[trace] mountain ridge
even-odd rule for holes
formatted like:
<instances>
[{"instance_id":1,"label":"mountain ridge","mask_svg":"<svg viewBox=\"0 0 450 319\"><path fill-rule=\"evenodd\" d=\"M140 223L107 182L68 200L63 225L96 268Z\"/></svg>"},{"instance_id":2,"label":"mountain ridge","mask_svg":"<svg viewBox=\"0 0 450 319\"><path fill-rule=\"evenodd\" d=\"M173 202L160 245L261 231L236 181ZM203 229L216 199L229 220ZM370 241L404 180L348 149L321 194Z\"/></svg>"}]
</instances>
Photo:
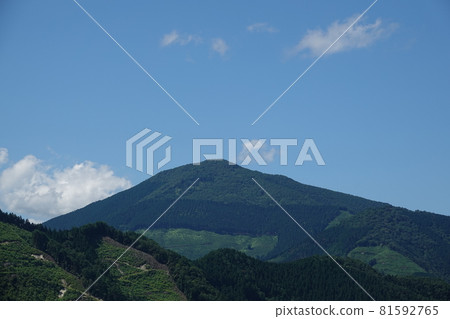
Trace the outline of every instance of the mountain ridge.
<instances>
[{"instance_id":1,"label":"mountain ridge","mask_svg":"<svg viewBox=\"0 0 450 319\"><path fill-rule=\"evenodd\" d=\"M145 229L156 220L187 187L198 178L198 182L154 225L154 229L173 234L176 229L185 229L197 232L207 231L220 235L243 235L258 238L262 236L276 236L276 246L258 257L263 260L283 262L324 254L297 225L253 182L252 177L272 195L297 222L333 254L341 256L356 256L389 274L430 275L450 280L450 257L443 256L440 251L450 252L450 217L431 213L409 210L355 196L303 184L281 175L271 175L251 170L223 161L205 161L198 165L189 164L161 172L136 186L104 200L93 203L83 208L47 221L44 226L55 229L65 229L101 221L121 230L136 231ZM374 255L373 259L366 259L365 253ZM211 250L205 246L204 254Z\"/></svg>"},{"instance_id":2,"label":"mountain ridge","mask_svg":"<svg viewBox=\"0 0 450 319\"><path fill-rule=\"evenodd\" d=\"M69 213L51 219L43 223L50 228L61 229L66 229L64 220L76 214L87 214L95 210L99 218L104 218L99 210L109 209L113 204L117 205L108 212L109 216L124 207L134 204L155 199L166 202L172 201L198 177L199 180L193 188L183 196L182 200L196 199L197 194L201 192L201 199L205 201L214 202L220 197L220 202L225 204L232 203L249 204L259 206L276 206L250 178L264 180L268 178L273 185L263 186L283 205L290 205L299 193L305 193L303 200L309 206L325 205L330 201L335 201L332 206L351 206L346 208L356 211L360 211L366 208L384 206L389 204L370 200L357 196L300 183L286 176L275 174L267 174L254 170L250 170L237 165L229 165L226 160L211 160L202 162L198 165L188 164L161 172L131 188L118 193L106 199L95 202ZM225 174L230 184L226 190L216 188L223 180ZM69 227L81 226L84 221L77 222L72 219ZM216 171L218 167L223 175L211 176L211 171ZM105 207L96 207L109 200L110 205ZM284 193L272 187L281 185ZM344 196L348 202L343 201L339 196ZM178 180L173 181L174 174ZM327 196L321 195L324 190ZM354 200L355 204L350 204L351 200ZM169 176L170 182L165 181ZM90 220L91 223L99 220Z\"/></svg>"}]
</instances>

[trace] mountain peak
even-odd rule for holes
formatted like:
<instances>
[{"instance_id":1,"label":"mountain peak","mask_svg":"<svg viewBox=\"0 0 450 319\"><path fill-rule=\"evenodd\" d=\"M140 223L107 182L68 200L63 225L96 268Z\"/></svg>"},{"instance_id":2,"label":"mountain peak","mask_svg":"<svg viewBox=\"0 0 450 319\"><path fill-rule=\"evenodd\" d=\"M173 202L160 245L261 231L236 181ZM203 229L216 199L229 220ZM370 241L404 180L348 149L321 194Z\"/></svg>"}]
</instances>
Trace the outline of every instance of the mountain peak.
<instances>
[{"instance_id":1,"label":"mountain peak","mask_svg":"<svg viewBox=\"0 0 450 319\"><path fill-rule=\"evenodd\" d=\"M250 227L244 225L238 226L244 219L250 223L262 223L263 210L272 215L275 204L254 182L252 178L256 179L274 198L287 207L301 207L312 212L318 207L335 207L331 210L334 214L342 208L352 212L358 212L370 207L378 207L384 204L345 194L302 184L284 176L266 174L229 163L225 160L206 160L197 165L189 164L161 172L141 183L127 190L68 214L57 217L44 223L49 227L56 228L68 228L98 221L102 221L121 229L135 230L155 219L181 194L198 178L197 182L171 210L170 216L194 214L190 222L186 216L186 224L196 224L196 229L209 228L198 220L202 215L208 220L213 213L217 218L213 223L217 223L233 231L243 231L247 233L260 232L251 229L244 231L242 227ZM172 219L165 216L168 226ZM173 223L181 226L181 216L178 221Z\"/></svg>"},{"instance_id":2,"label":"mountain peak","mask_svg":"<svg viewBox=\"0 0 450 319\"><path fill-rule=\"evenodd\" d=\"M444 217L433 217L428 214L414 214L405 210L397 210L389 205L317 187L302 184L284 176L266 174L241 167L223 160L203 161L198 165L189 164L161 172L136 186L101 201L96 202L76 211L57 217L45 223L48 228L65 229L101 221L122 230L137 231L145 229L157 220L151 231L171 232L188 242L186 229L197 234L191 236L204 236L209 233L204 244L210 244L220 235L227 237L243 236L255 243L263 237L269 237L273 245L260 258L281 261L291 260L323 253L283 212L252 179L253 178L282 205L285 210L322 244L333 253L346 255L352 251L355 256L362 256L359 251L390 256L398 262L398 252L412 269L419 269L425 260L409 255L408 251L415 249L418 257L424 254L413 247L422 247L415 241L410 247L402 239L416 233L412 230L424 221L436 218L432 227L440 227L437 233L445 233L442 229L448 229L450 218ZM431 251L442 251L449 248L442 238L438 244L433 244L440 235L425 241ZM413 225L398 240L397 235L404 225ZM447 268L438 267L440 272L450 279ZM172 205L195 180L197 181L176 203ZM399 228L392 227L394 221L402 221ZM445 257L439 258L441 265L447 265ZM362 250L353 251L360 244ZM254 249L251 244L245 249ZM161 215L169 207L167 214ZM385 231L387 227L391 227L390 231ZM386 245L392 241L392 246Z\"/></svg>"}]
</instances>

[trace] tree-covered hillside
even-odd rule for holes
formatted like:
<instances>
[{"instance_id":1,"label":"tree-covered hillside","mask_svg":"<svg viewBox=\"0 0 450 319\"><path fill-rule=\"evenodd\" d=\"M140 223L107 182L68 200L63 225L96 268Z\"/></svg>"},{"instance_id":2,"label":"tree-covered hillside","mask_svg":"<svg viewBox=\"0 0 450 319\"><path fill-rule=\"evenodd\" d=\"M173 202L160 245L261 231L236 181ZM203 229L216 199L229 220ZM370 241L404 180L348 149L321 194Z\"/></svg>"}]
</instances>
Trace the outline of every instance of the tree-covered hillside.
<instances>
[{"instance_id":1,"label":"tree-covered hillside","mask_svg":"<svg viewBox=\"0 0 450 319\"><path fill-rule=\"evenodd\" d=\"M0 243L0 279L1 291L0 300L59 300L58 292L67 288L72 289L66 294L65 299L74 300L111 265L111 264L138 236L135 232L123 233L103 223L96 223L66 231L52 231L40 225L33 225L12 214L7 214L0 211L0 228L2 232ZM118 261L116 265L97 282L82 299L121 300L209 300L217 299L218 291L208 283L200 270L184 257L161 248L158 244L144 237ZM47 268L56 269L47 275L42 271ZM34 258L31 254L44 257Z\"/></svg>"},{"instance_id":2,"label":"tree-covered hillside","mask_svg":"<svg viewBox=\"0 0 450 319\"><path fill-rule=\"evenodd\" d=\"M302 184L281 175L269 175L256 171L252 171L236 165L231 165L226 161L206 161L198 165L187 165L162 172L134 187L101 201L96 202L74 212L57 217L46 222L46 226L56 229L67 229L98 221L103 221L119 229L134 230L147 226L195 180L200 179L183 197L171 211L156 227L161 228L176 228L187 223L191 227L203 228L209 226L211 231L224 232L247 232L255 234L280 230L275 226L271 226L279 217L278 212L272 212L275 205L251 179L255 177L275 198L279 198L282 205L298 208L299 214L308 211L318 215L322 211L333 210L323 220L316 223L327 223L339 213L339 208L344 208L352 212L358 212L371 207L381 207L387 205L354 196Z\"/></svg>"},{"instance_id":3,"label":"tree-covered hillside","mask_svg":"<svg viewBox=\"0 0 450 319\"><path fill-rule=\"evenodd\" d=\"M222 249L210 253L195 263L203 270L208 281L220 291L220 298L224 300L372 300L328 257L311 257L293 262L279 264L259 261L237 251L228 249ZM447 301L450 297L450 285L442 281L423 278L405 278L381 275L369 266L361 262L347 258L337 258L338 261L366 290L375 300L424 300L436 298Z\"/></svg>"},{"instance_id":4,"label":"tree-covered hillside","mask_svg":"<svg viewBox=\"0 0 450 319\"><path fill-rule=\"evenodd\" d=\"M199 178L198 182L185 195L153 228L158 229L173 229L182 228L197 231L208 231L218 234L260 236L277 236L277 245L265 255L260 257L264 259L274 258L286 250L307 239L305 235L297 230L296 225L291 222L251 179L255 177L291 214L305 225L311 233L321 231L344 210L357 213L371 207L383 207L388 205L341 193L302 184L280 175L270 175L246 169L236 165L230 165L225 161L206 161L198 165L187 165L162 172L138 185L104 200L96 202L76 211L47 221L44 225L54 229L67 229L98 221L102 221L118 229L135 231L147 228L195 179Z\"/></svg>"},{"instance_id":5,"label":"tree-covered hillside","mask_svg":"<svg viewBox=\"0 0 450 319\"><path fill-rule=\"evenodd\" d=\"M194 262L176 253L162 248L152 240L143 237L81 298L85 300L316 300L367 300L367 296L328 257L312 257L288 263L274 263L257 260L235 250L225 249L217 250ZM0 300L74 300L112 264L139 235L134 232L123 233L101 222L63 231L50 230L40 225L33 225L14 215L0 212L0 288ZM385 276L364 263L348 258L337 258L338 262L362 284L378 300L448 300L450 296L450 285L438 279Z\"/></svg>"},{"instance_id":6,"label":"tree-covered hillside","mask_svg":"<svg viewBox=\"0 0 450 319\"><path fill-rule=\"evenodd\" d=\"M53 229L67 229L98 221L102 221L120 230L141 231L154 222L167 207L198 177L198 182L154 226L154 231L147 234L165 246L191 257L198 257L218 248L233 248L265 260L280 262L324 254L317 246L254 182L252 178L258 181L288 212L299 223L328 250L335 255L351 257L366 262L381 272L394 275L418 275L436 276L450 281L450 217L424 212L415 212L341 193L302 184L283 176L265 174L221 161L206 161L198 165L187 165L162 172L130 189L76 211L50 220L44 224ZM267 250L254 247L248 242L260 241L264 238L272 238L273 245ZM182 241L177 241L171 234L179 234ZM245 235L246 240L239 240Z\"/></svg>"},{"instance_id":7,"label":"tree-covered hillside","mask_svg":"<svg viewBox=\"0 0 450 319\"><path fill-rule=\"evenodd\" d=\"M9 223L0 222L0 300L72 300L81 294L83 287L81 281L74 275L65 270L56 263L54 261L52 257L32 245L32 233Z\"/></svg>"}]
</instances>

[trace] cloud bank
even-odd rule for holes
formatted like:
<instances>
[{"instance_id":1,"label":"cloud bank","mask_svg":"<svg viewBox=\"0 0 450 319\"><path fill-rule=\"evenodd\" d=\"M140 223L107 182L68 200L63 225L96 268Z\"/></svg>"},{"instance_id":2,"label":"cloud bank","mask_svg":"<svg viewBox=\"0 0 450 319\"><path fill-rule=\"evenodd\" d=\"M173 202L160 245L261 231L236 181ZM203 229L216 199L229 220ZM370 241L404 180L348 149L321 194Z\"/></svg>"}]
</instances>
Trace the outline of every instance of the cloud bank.
<instances>
[{"instance_id":1,"label":"cloud bank","mask_svg":"<svg viewBox=\"0 0 450 319\"><path fill-rule=\"evenodd\" d=\"M390 35L397 26L394 24L384 25L381 19L377 19L374 23L363 24L361 21L356 24L337 42L333 46L326 54L331 54L343 51L367 47L374 43L377 40L383 37ZM295 47L290 50L291 55L295 55L303 51L309 51L310 54L314 56L318 56L324 52L355 20L358 16L354 16L341 21L334 21L325 31L321 29L308 30L306 34Z\"/></svg>"},{"instance_id":2,"label":"cloud bank","mask_svg":"<svg viewBox=\"0 0 450 319\"><path fill-rule=\"evenodd\" d=\"M61 170L43 165L41 161L32 155L28 155L10 167L5 169L0 175L0 201L6 210L26 216L34 222L40 222L74 210L83 207L92 202L103 199L117 192L131 187L131 183L126 179L115 176L113 171L107 165L99 165L86 161Z\"/></svg>"}]
</instances>

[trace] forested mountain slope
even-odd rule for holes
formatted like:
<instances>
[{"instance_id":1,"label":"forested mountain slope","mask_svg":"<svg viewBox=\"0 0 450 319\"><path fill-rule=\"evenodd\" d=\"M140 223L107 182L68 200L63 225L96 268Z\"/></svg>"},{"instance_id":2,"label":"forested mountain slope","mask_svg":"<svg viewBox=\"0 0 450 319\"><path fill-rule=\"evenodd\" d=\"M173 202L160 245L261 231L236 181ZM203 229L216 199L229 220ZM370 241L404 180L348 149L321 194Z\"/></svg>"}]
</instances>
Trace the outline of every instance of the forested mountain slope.
<instances>
[{"instance_id":1,"label":"forested mountain slope","mask_svg":"<svg viewBox=\"0 0 450 319\"><path fill-rule=\"evenodd\" d=\"M186 165L162 172L132 188L68 214L46 221L45 226L55 229L68 229L94 222L102 221L120 230L133 231L142 231L155 221L166 208L195 180L200 179L153 228L147 235L166 247L193 258L199 258L215 248L233 248L260 259L280 262L324 254L299 227L253 182L252 177L259 183L312 235L328 250L335 255L346 256L362 260L381 272L394 275L421 275L435 276L450 280L450 217L424 212L412 211L342 193L302 184L284 176L264 174L222 161L205 161L198 165Z\"/></svg>"},{"instance_id":2,"label":"forested mountain slope","mask_svg":"<svg viewBox=\"0 0 450 319\"><path fill-rule=\"evenodd\" d=\"M316 300L369 300L368 296L328 257L312 257L287 263L274 263L257 260L235 250L225 249L216 250L196 261L192 261L171 251L162 248L151 240L143 237L81 298L85 300ZM0 251L0 300L74 300L111 265L138 236L135 232L121 232L103 223L97 223L62 231L50 230L40 225L33 225L14 215L0 212L0 228L1 232ZM386 276L366 264L350 258L337 258L338 262L361 283L376 300L448 300L450 296L450 285L439 279Z\"/></svg>"}]
</instances>

